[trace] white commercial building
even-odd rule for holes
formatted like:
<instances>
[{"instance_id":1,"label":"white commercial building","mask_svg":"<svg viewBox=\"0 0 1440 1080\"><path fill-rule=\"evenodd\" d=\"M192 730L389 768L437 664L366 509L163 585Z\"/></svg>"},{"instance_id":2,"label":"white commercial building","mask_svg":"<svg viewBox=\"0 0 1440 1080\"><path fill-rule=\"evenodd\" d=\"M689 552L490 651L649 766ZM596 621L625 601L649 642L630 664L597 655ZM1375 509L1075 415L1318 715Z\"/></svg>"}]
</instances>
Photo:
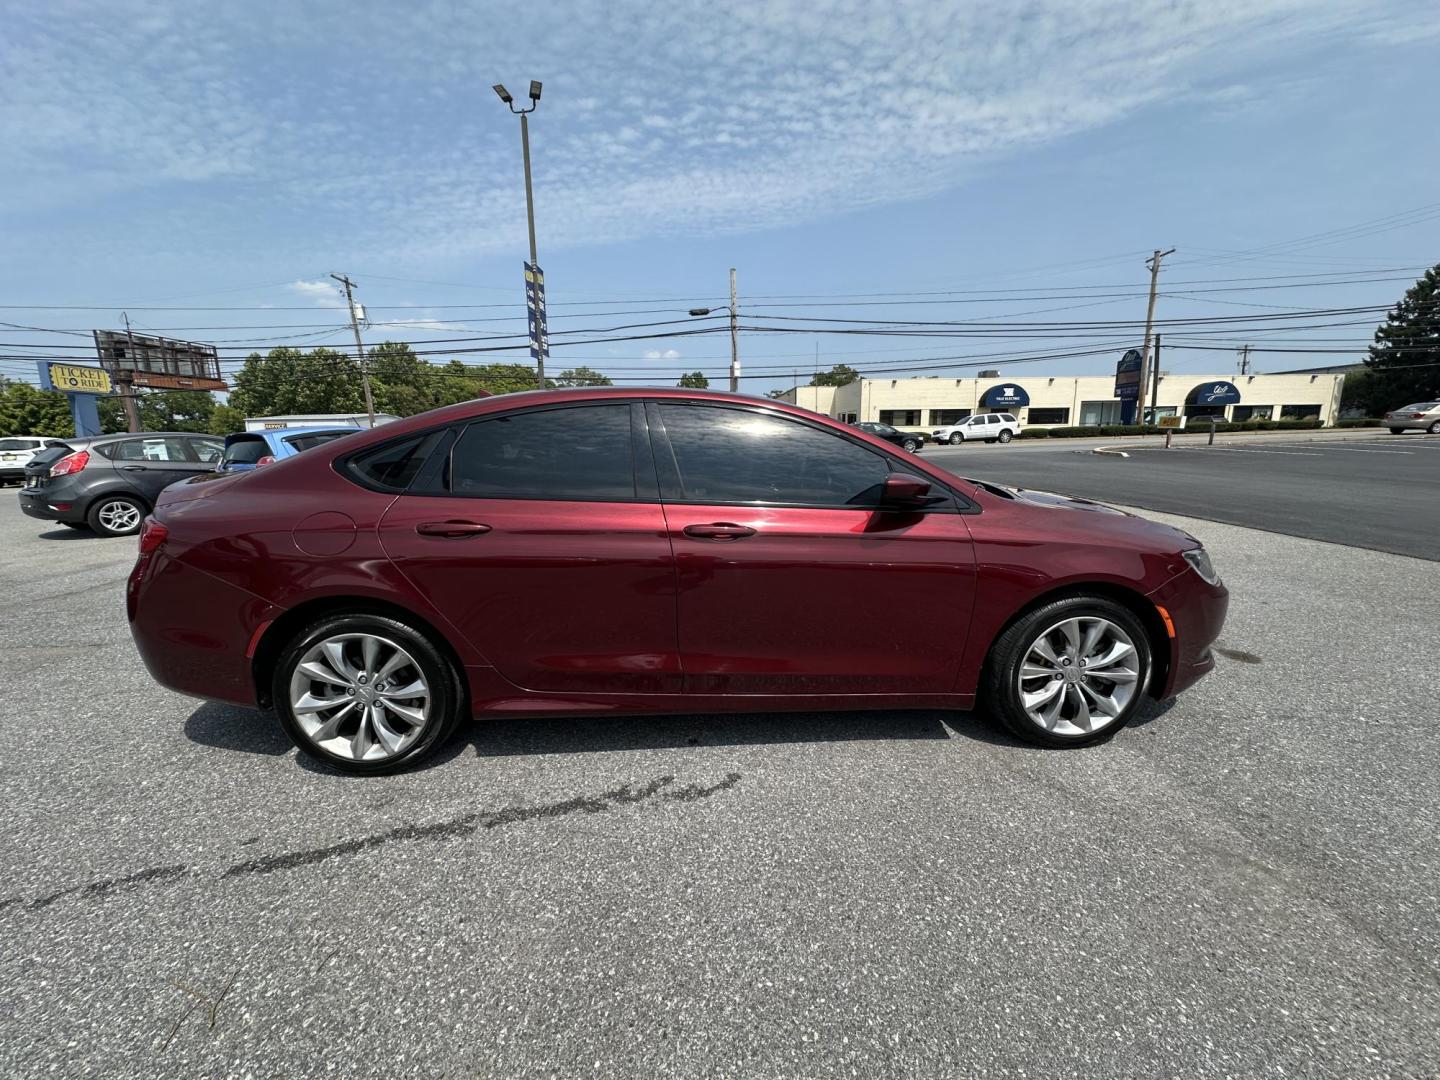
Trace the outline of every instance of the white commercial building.
<instances>
[{"instance_id":1,"label":"white commercial building","mask_svg":"<svg viewBox=\"0 0 1440 1080\"><path fill-rule=\"evenodd\" d=\"M799 386L784 394L784 400L845 421L875 421L906 429L927 430L958 421L974 413L1009 412L1029 426L1120 424L1122 403L1115 395L1115 376L1049 376L1035 372L1010 380L992 373L978 377L928 377L858 380L842 387ZM1205 376L1163 372L1159 380L1156 415L1212 416L1225 421L1319 419L1326 427L1334 424L1339 412L1343 373L1309 373Z\"/></svg>"}]
</instances>

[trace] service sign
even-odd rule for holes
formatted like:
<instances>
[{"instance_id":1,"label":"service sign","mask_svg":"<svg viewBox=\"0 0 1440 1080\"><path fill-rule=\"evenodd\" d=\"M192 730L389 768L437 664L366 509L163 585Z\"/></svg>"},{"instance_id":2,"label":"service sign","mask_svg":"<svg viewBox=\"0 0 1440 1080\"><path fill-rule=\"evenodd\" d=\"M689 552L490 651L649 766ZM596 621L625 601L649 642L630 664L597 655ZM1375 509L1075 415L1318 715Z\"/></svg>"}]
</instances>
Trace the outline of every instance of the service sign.
<instances>
[{"instance_id":1,"label":"service sign","mask_svg":"<svg viewBox=\"0 0 1440 1080\"><path fill-rule=\"evenodd\" d=\"M54 363L48 365L50 381L55 389L69 393L83 393L101 395L109 395L113 389L109 375L102 368Z\"/></svg>"}]
</instances>

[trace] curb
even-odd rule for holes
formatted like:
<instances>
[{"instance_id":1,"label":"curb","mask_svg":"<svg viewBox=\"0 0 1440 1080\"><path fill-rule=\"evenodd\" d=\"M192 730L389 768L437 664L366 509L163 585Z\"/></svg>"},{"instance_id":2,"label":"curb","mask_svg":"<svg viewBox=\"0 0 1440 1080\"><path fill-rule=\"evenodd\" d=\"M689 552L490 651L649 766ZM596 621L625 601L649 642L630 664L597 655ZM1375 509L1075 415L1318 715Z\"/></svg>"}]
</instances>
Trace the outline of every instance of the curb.
<instances>
[{"instance_id":1,"label":"curb","mask_svg":"<svg viewBox=\"0 0 1440 1080\"><path fill-rule=\"evenodd\" d=\"M1090 449L1089 453L1094 454L1117 456L1128 459L1129 455L1127 452L1111 447L1099 447Z\"/></svg>"}]
</instances>

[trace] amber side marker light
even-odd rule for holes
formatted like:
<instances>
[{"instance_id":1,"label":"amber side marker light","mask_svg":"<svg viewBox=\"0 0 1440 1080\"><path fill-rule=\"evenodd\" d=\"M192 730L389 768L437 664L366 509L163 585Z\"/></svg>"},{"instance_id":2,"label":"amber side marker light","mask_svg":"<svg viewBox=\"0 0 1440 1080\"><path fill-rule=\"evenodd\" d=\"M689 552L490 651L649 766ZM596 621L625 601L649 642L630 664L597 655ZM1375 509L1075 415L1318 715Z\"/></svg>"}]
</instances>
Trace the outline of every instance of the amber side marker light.
<instances>
[{"instance_id":1,"label":"amber side marker light","mask_svg":"<svg viewBox=\"0 0 1440 1080\"><path fill-rule=\"evenodd\" d=\"M1162 619L1166 629L1169 638L1174 639L1176 636L1175 628L1171 617L1166 608L1157 604L1156 608Z\"/></svg>"}]
</instances>

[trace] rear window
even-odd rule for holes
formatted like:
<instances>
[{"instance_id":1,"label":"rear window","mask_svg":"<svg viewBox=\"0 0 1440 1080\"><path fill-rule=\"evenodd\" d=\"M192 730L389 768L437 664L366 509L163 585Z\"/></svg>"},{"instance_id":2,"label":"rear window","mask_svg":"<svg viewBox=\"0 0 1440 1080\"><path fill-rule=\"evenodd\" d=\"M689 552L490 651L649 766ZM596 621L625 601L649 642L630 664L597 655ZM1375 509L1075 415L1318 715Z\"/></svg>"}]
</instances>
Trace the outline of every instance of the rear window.
<instances>
[{"instance_id":1,"label":"rear window","mask_svg":"<svg viewBox=\"0 0 1440 1080\"><path fill-rule=\"evenodd\" d=\"M349 458L344 467L351 475L365 486L391 492L403 492L412 483L432 451L445 433L443 429L417 435L362 452Z\"/></svg>"},{"instance_id":2,"label":"rear window","mask_svg":"<svg viewBox=\"0 0 1440 1080\"><path fill-rule=\"evenodd\" d=\"M1004 422L1013 423L1017 422L1015 417L1013 415L1006 413L1008 414L1000 414L1000 419L1004 421Z\"/></svg>"},{"instance_id":3,"label":"rear window","mask_svg":"<svg viewBox=\"0 0 1440 1080\"><path fill-rule=\"evenodd\" d=\"M233 441L225 448L223 461L228 464L255 464L260 458L269 454L269 447L262 437L257 437L250 439L242 439Z\"/></svg>"},{"instance_id":4,"label":"rear window","mask_svg":"<svg viewBox=\"0 0 1440 1080\"><path fill-rule=\"evenodd\" d=\"M0 440L0 451L20 451L33 449L39 445L39 440L16 438Z\"/></svg>"},{"instance_id":5,"label":"rear window","mask_svg":"<svg viewBox=\"0 0 1440 1080\"><path fill-rule=\"evenodd\" d=\"M304 451L346 435L355 433L353 429L345 431L320 432L294 436L285 438L284 441L291 446L298 452Z\"/></svg>"},{"instance_id":6,"label":"rear window","mask_svg":"<svg viewBox=\"0 0 1440 1080\"><path fill-rule=\"evenodd\" d=\"M1422 402L1404 406L1399 411L1422 411L1427 412L1440 407L1440 402Z\"/></svg>"}]
</instances>

